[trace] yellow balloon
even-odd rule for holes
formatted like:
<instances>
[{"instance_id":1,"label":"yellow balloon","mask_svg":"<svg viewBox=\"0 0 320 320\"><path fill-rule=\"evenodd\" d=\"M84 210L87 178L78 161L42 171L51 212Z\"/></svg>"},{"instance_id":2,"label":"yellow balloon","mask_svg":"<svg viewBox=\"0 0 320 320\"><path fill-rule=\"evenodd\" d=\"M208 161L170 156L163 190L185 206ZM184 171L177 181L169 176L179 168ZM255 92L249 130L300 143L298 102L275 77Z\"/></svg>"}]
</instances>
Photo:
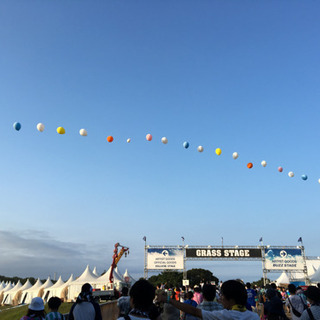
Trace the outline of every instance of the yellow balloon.
<instances>
[{"instance_id":1,"label":"yellow balloon","mask_svg":"<svg viewBox=\"0 0 320 320\"><path fill-rule=\"evenodd\" d=\"M217 148L215 151L218 156L221 155L222 151L220 148Z\"/></svg>"},{"instance_id":2,"label":"yellow balloon","mask_svg":"<svg viewBox=\"0 0 320 320\"><path fill-rule=\"evenodd\" d=\"M60 134L65 134L65 129L62 127L58 127L57 129L57 133Z\"/></svg>"}]
</instances>

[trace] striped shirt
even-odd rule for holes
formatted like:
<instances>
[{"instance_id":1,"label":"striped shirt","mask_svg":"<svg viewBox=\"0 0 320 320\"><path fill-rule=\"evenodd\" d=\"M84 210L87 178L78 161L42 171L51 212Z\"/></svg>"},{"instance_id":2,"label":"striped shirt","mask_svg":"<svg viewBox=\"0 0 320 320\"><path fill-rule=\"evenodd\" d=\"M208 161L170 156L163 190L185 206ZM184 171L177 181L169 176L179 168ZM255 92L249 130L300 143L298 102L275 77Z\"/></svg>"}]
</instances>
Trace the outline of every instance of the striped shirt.
<instances>
[{"instance_id":1,"label":"striped shirt","mask_svg":"<svg viewBox=\"0 0 320 320\"><path fill-rule=\"evenodd\" d=\"M45 319L48 320L64 320L64 316L61 313L57 312L51 312L47 314Z\"/></svg>"}]
</instances>

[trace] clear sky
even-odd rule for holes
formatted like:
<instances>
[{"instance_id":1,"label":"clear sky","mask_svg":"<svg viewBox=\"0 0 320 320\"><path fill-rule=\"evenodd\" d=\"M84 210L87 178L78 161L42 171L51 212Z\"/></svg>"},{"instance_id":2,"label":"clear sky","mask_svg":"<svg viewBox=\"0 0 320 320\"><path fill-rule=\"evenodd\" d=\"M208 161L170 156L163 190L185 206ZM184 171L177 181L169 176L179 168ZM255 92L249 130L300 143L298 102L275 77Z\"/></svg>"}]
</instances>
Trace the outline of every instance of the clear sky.
<instances>
[{"instance_id":1,"label":"clear sky","mask_svg":"<svg viewBox=\"0 0 320 320\"><path fill-rule=\"evenodd\" d=\"M118 242L131 248L129 257L120 261L119 266L122 273L126 267L136 277L143 275L143 235L150 245L179 245L183 235L188 245L220 245L223 236L225 245L257 245L260 237L269 245L296 245L299 237L303 238L307 255L320 256L319 242L320 188L319 147L320 1L245 1L186 0L168 1L97 1L22 1L2 0L0 4L0 135L1 139L0 200L0 274L11 276L52 276L54 272L66 279L72 272L79 276L87 264L101 272L111 264L113 245ZM262 276L261 265L249 263L190 263L186 267L207 267L220 279L241 277L245 280L256 280ZM35 127L40 121L46 126L43 133L38 132ZM11 125L17 121L22 124L21 131L15 131ZM67 134L59 135L56 131L57 126L63 126ZM88 137L78 135L81 128L88 130ZM105 140L110 134L115 138L111 144ZM199 144L205 148L203 154L196 151ZM231 157L234 151L240 153L237 161ZM189 150L182 147L184 140L190 143ZM217 147L222 149L221 157L214 154ZM154 135L150 143L145 138L147 133ZM163 136L168 138L168 145L160 143ZM308 174L308 181L301 180L301 174ZM249 162L254 163L251 171L245 166ZM287 177L290 170L296 174L294 178ZM282 165L285 171L278 173L277 167ZM260 165L262 160L267 161L267 168Z\"/></svg>"}]
</instances>

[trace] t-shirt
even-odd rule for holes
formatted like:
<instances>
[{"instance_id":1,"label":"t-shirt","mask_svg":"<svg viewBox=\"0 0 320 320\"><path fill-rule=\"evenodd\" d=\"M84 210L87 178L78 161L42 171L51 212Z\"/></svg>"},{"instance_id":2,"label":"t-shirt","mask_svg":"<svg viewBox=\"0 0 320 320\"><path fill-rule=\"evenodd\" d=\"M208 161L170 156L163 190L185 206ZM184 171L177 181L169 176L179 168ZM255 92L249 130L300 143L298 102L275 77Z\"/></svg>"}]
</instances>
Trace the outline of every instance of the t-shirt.
<instances>
[{"instance_id":1,"label":"t-shirt","mask_svg":"<svg viewBox=\"0 0 320 320\"><path fill-rule=\"evenodd\" d=\"M203 301L202 303L197 306L197 308L208 311L213 311L222 310L223 308L223 306L219 303L212 301Z\"/></svg>"},{"instance_id":2,"label":"t-shirt","mask_svg":"<svg viewBox=\"0 0 320 320\"><path fill-rule=\"evenodd\" d=\"M293 312L292 313L292 309L291 304L293 304L292 305L298 312L302 313L304 310L305 305L304 304L302 298L297 295L291 295L286 301L286 306L290 308L290 312L292 317L292 320L298 320L302 318L300 317L295 316ZM289 303L289 298L290 300L290 302Z\"/></svg>"},{"instance_id":3,"label":"t-shirt","mask_svg":"<svg viewBox=\"0 0 320 320\"><path fill-rule=\"evenodd\" d=\"M100 308L98 304L94 302L90 302L84 301L80 303L75 303L72 307L69 314L69 320L102 320Z\"/></svg>"},{"instance_id":4,"label":"t-shirt","mask_svg":"<svg viewBox=\"0 0 320 320\"><path fill-rule=\"evenodd\" d=\"M260 320L260 318L257 313L252 312L247 310L243 312L232 310L222 309L224 310L218 311L208 311L202 310L202 316L203 320L253 320Z\"/></svg>"},{"instance_id":5,"label":"t-shirt","mask_svg":"<svg viewBox=\"0 0 320 320\"><path fill-rule=\"evenodd\" d=\"M320 306L318 305L311 305L310 309L312 313L315 320L319 320L320 318ZM307 310L305 310L302 314L300 318L302 320L309 320L310 318Z\"/></svg>"},{"instance_id":6,"label":"t-shirt","mask_svg":"<svg viewBox=\"0 0 320 320\"><path fill-rule=\"evenodd\" d=\"M63 315L59 312L51 312L47 314L45 320L64 320L64 319Z\"/></svg>"},{"instance_id":7,"label":"t-shirt","mask_svg":"<svg viewBox=\"0 0 320 320\"><path fill-rule=\"evenodd\" d=\"M131 308L130 303L130 297L128 296L123 296L119 298L117 302L117 305L120 311L120 314L123 315L127 315L130 311Z\"/></svg>"},{"instance_id":8,"label":"t-shirt","mask_svg":"<svg viewBox=\"0 0 320 320\"><path fill-rule=\"evenodd\" d=\"M251 306L255 307L256 303L255 302L256 293L255 290L250 288L251 289L247 289L247 303Z\"/></svg>"}]
</instances>

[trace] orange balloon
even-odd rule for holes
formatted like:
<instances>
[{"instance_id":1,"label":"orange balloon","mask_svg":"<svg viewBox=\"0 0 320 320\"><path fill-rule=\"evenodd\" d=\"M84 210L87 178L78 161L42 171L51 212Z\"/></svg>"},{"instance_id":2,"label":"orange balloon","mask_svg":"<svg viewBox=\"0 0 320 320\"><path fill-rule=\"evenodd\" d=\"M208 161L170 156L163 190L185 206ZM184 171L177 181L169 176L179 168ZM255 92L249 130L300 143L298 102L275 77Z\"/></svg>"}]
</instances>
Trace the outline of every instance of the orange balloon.
<instances>
[{"instance_id":1,"label":"orange balloon","mask_svg":"<svg viewBox=\"0 0 320 320\"><path fill-rule=\"evenodd\" d=\"M248 169L250 169L254 166L253 165L252 163L248 163L247 166Z\"/></svg>"},{"instance_id":2,"label":"orange balloon","mask_svg":"<svg viewBox=\"0 0 320 320\"><path fill-rule=\"evenodd\" d=\"M108 136L107 139L108 142L110 143L114 140L112 136Z\"/></svg>"}]
</instances>

